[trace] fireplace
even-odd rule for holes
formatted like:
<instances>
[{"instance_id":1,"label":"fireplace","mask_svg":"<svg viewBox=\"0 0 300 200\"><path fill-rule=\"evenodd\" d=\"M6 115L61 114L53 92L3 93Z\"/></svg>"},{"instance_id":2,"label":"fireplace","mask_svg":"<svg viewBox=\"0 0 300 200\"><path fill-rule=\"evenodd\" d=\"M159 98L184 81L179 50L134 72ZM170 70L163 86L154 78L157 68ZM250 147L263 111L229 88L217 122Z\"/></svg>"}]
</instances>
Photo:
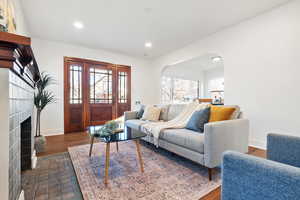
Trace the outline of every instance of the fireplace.
<instances>
[{"instance_id":1,"label":"fireplace","mask_svg":"<svg viewBox=\"0 0 300 200\"><path fill-rule=\"evenodd\" d=\"M11 200L24 199L21 192L21 170L34 168L37 160L34 148L34 138L32 132L35 119L34 112L34 93L36 84L40 77L39 69L32 50L30 38L4 32L0 32L0 89L1 93L0 98L0 123L1 131L0 138L1 152L0 156L1 160L0 181L0 199Z\"/></svg>"},{"instance_id":2,"label":"fireplace","mask_svg":"<svg viewBox=\"0 0 300 200\"><path fill-rule=\"evenodd\" d=\"M9 106L9 163L9 194L8 198L0 198L1 199L17 200L21 192L21 171L31 169L34 167L36 159L34 150L33 146L34 142L34 138L32 132L34 128L32 125L35 119L33 114L34 110L33 100L34 96L34 89L24 81L17 75L10 71L9 72L9 80L8 84L9 90L9 100L8 98Z\"/></svg>"},{"instance_id":3,"label":"fireplace","mask_svg":"<svg viewBox=\"0 0 300 200\"><path fill-rule=\"evenodd\" d=\"M21 123L21 169L22 171L25 170L31 169L32 163L32 130L31 117L30 117Z\"/></svg>"}]
</instances>

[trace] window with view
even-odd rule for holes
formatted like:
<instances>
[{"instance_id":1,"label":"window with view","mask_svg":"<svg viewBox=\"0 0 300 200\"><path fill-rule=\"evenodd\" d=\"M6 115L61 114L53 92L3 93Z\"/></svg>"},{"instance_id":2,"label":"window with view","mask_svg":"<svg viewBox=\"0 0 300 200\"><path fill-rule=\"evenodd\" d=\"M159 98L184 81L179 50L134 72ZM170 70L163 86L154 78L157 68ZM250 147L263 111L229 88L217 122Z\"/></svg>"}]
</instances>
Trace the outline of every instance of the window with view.
<instances>
[{"instance_id":1,"label":"window with view","mask_svg":"<svg viewBox=\"0 0 300 200\"><path fill-rule=\"evenodd\" d=\"M199 97L199 81L189 80L182 79L164 76L162 78L161 91L161 95L162 103L186 103L191 102Z\"/></svg>"}]
</instances>

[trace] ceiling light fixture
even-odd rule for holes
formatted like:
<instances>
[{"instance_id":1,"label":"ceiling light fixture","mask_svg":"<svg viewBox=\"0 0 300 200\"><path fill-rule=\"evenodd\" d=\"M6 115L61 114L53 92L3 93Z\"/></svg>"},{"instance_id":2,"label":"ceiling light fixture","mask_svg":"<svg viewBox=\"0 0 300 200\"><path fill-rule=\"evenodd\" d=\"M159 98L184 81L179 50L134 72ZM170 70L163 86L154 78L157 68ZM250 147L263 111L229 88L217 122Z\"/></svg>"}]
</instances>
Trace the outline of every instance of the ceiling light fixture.
<instances>
[{"instance_id":1,"label":"ceiling light fixture","mask_svg":"<svg viewBox=\"0 0 300 200\"><path fill-rule=\"evenodd\" d=\"M217 63L222 61L222 57L220 56L216 56L211 58L213 63Z\"/></svg>"},{"instance_id":2,"label":"ceiling light fixture","mask_svg":"<svg viewBox=\"0 0 300 200\"><path fill-rule=\"evenodd\" d=\"M146 42L145 45L146 48L151 48L152 47L152 43L150 42Z\"/></svg>"},{"instance_id":3,"label":"ceiling light fixture","mask_svg":"<svg viewBox=\"0 0 300 200\"><path fill-rule=\"evenodd\" d=\"M79 21L75 21L73 24L74 27L78 29L82 29L84 27L83 23Z\"/></svg>"}]
</instances>

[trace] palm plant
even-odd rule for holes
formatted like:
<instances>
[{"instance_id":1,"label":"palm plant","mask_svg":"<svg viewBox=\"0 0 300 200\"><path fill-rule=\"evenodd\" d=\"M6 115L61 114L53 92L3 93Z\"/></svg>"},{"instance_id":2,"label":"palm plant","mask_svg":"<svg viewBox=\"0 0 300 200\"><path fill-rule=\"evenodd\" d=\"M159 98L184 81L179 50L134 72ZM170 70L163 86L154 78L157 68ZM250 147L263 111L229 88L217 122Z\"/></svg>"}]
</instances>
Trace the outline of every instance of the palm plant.
<instances>
[{"instance_id":1,"label":"palm plant","mask_svg":"<svg viewBox=\"0 0 300 200\"><path fill-rule=\"evenodd\" d=\"M54 94L50 91L45 90L49 85L54 84L54 80L50 75L43 72L42 74L41 72L41 77L36 86L37 88L37 92L34 96L34 104L37 110L36 128L36 132L35 136L38 137L40 136L40 123L41 113L44 108L48 105L55 102L56 101L55 98Z\"/></svg>"}]
</instances>

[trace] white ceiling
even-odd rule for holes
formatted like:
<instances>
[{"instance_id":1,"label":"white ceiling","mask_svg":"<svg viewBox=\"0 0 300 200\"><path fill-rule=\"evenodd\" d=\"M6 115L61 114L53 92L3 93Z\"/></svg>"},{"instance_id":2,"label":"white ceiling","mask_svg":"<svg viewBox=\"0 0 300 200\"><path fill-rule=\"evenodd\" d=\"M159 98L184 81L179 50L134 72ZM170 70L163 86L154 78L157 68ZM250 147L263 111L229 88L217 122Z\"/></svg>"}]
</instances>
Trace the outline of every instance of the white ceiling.
<instances>
[{"instance_id":1,"label":"white ceiling","mask_svg":"<svg viewBox=\"0 0 300 200\"><path fill-rule=\"evenodd\" d=\"M146 56L152 58L165 54L171 51L185 46L205 36L228 26L239 22L284 3L290 0L22 0L23 7L25 11L25 15L32 35L41 38L81 45L93 48L98 48L111 50L135 56ZM72 24L76 20L84 22L84 29L80 30L75 29ZM145 41L152 41L153 45L152 49L146 50L144 46Z\"/></svg>"}]
</instances>

